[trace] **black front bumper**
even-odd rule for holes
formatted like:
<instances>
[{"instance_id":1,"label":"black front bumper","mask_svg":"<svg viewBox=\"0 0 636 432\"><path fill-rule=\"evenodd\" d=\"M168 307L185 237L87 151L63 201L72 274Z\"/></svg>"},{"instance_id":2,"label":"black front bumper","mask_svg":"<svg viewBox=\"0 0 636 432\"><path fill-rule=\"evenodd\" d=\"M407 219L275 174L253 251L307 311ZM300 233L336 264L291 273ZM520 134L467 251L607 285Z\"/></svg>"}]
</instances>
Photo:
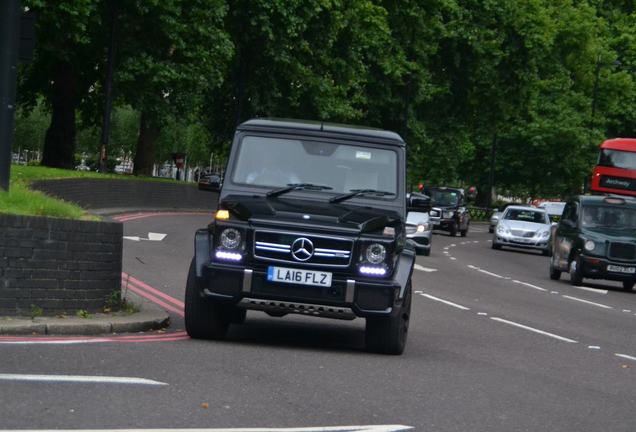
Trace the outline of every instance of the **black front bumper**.
<instances>
[{"instance_id":1,"label":"black front bumper","mask_svg":"<svg viewBox=\"0 0 636 432\"><path fill-rule=\"evenodd\" d=\"M607 266L616 266L624 268L636 268L636 262L619 262L600 257L581 255L581 271L584 278L601 279L617 281L631 281L636 280L636 273L625 273L609 270Z\"/></svg>"},{"instance_id":2,"label":"black front bumper","mask_svg":"<svg viewBox=\"0 0 636 432\"><path fill-rule=\"evenodd\" d=\"M250 309L255 300L267 300L276 303L330 306L334 308L349 308L356 317L365 317L391 314L397 301L404 293L407 277L402 284L400 272L397 268L392 279L376 279L357 277L343 273L333 272L331 287L324 287L286 283L272 282L267 280L267 266L252 266L211 262L203 267L201 284L203 296L226 302ZM410 277L410 267L407 273Z\"/></svg>"}]
</instances>

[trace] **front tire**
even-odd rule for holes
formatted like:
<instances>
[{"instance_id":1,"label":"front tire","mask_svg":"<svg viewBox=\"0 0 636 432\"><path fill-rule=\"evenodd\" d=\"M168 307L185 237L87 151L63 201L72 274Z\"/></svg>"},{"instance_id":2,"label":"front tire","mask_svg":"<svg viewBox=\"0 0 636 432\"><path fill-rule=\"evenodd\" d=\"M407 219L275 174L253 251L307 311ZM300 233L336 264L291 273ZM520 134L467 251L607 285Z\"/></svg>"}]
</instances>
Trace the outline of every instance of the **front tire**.
<instances>
[{"instance_id":1,"label":"front tire","mask_svg":"<svg viewBox=\"0 0 636 432\"><path fill-rule=\"evenodd\" d=\"M501 245L496 242L497 241L493 239L492 244L492 249L499 250L501 249Z\"/></svg>"},{"instance_id":2,"label":"front tire","mask_svg":"<svg viewBox=\"0 0 636 432\"><path fill-rule=\"evenodd\" d=\"M430 248L427 248L422 251L422 255L426 256L430 256L431 250Z\"/></svg>"},{"instance_id":3,"label":"front tire","mask_svg":"<svg viewBox=\"0 0 636 432\"><path fill-rule=\"evenodd\" d=\"M185 300L185 315L184 313L186 331L190 337L197 339L214 339L219 340L225 338L230 322L228 315L223 310L222 305L212 300L201 297L199 283L196 276L195 259L193 258L189 269L186 287Z\"/></svg>"},{"instance_id":4,"label":"front tire","mask_svg":"<svg viewBox=\"0 0 636 432\"><path fill-rule=\"evenodd\" d=\"M450 225L449 230L449 234L451 237L455 237L457 234L457 224L454 222Z\"/></svg>"},{"instance_id":5,"label":"front tire","mask_svg":"<svg viewBox=\"0 0 636 432\"><path fill-rule=\"evenodd\" d=\"M410 318L412 292L410 279L406 287L405 296L402 305L399 309L396 314L386 317L371 317L366 319L365 340L365 344L367 351L385 354L397 355L401 355L405 349Z\"/></svg>"},{"instance_id":6,"label":"front tire","mask_svg":"<svg viewBox=\"0 0 636 432\"><path fill-rule=\"evenodd\" d=\"M466 227L466 229L462 230L460 230L460 233L461 237L466 237L469 229L469 224L467 224Z\"/></svg>"}]
</instances>

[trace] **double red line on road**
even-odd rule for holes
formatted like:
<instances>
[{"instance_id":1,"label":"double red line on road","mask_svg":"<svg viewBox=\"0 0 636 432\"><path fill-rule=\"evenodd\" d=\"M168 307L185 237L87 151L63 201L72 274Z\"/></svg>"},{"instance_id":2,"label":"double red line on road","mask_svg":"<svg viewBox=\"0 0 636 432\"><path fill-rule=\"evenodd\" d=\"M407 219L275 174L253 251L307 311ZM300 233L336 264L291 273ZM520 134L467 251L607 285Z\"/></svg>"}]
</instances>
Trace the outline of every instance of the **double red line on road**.
<instances>
[{"instance_id":1,"label":"double red line on road","mask_svg":"<svg viewBox=\"0 0 636 432\"><path fill-rule=\"evenodd\" d=\"M174 313L182 317L184 316L184 303L181 301L147 284L124 272L122 272L122 290L129 289L140 296L149 300L169 311Z\"/></svg>"}]
</instances>

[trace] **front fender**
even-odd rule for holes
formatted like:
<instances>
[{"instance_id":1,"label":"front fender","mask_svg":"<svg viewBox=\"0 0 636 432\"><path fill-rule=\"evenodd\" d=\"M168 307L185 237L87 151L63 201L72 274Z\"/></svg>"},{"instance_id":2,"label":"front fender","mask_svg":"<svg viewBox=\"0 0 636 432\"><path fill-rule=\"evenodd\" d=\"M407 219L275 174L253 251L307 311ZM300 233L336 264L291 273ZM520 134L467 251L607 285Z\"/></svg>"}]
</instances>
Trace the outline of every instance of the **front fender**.
<instances>
[{"instance_id":1,"label":"front fender","mask_svg":"<svg viewBox=\"0 0 636 432\"><path fill-rule=\"evenodd\" d=\"M200 229L195 232L194 245L195 265L197 278L203 277L203 267L211 260L212 242L213 238L208 229Z\"/></svg>"},{"instance_id":2,"label":"front fender","mask_svg":"<svg viewBox=\"0 0 636 432\"><path fill-rule=\"evenodd\" d=\"M411 248L404 248L401 253L399 257L396 272L394 276L394 280L400 285L400 289L399 300L403 299L408 282L411 277L416 256L415 250Z\"/></svg>"}]
</instances>

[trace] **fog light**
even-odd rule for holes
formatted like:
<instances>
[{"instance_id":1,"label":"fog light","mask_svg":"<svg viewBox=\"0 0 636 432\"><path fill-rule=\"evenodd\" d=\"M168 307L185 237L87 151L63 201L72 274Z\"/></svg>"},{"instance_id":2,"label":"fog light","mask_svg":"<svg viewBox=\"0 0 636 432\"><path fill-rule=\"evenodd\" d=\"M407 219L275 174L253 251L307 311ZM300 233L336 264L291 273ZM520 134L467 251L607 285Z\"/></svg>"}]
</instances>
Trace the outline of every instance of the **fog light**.
<instances>
[{"instance_id":1,"label":"fog light","mask_svg":"<svg viewBox=\"0 0 636 432\"><path fill-rule=\"evenodd\" d=\"M382 276L386 275L387 270L383 267L362 266L358 269L360 273L366 275L378 276Z\"/></svg>"},{"instance_id":2,"label":"fog light","mask_svg":"<svg viewBox=\"0 0 636 432\"><path fill-rule=\"evenodd\" d=\"M242 255L238 253L232 252L222 251L218 250L220 251L216 251L215 256L217 259L222 260L237 262L241 260L242 259Z\"/></svg>"}]
</instances>

